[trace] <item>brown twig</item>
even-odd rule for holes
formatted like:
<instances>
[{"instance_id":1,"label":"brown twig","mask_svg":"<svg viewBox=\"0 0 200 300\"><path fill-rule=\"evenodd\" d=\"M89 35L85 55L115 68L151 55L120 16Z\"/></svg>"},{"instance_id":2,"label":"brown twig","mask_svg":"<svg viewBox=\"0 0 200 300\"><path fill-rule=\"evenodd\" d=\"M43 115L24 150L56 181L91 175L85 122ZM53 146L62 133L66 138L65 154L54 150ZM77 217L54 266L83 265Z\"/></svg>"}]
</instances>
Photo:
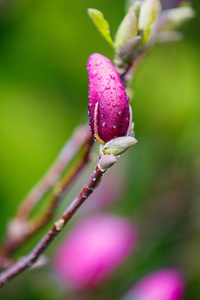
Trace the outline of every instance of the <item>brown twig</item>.
<instances>
[{"instance_id":1,"label":"brown twig","mask_svg":"<svg viewBox=\"0 0 200 300\"><path fill-rule=\"evenodd\" d=\"M53 216L60 199L62 198L71 184L86 164L87 164L91 148L93 144L93 138L88 127L84 126L77 130L71 140L64 147L54 164L39 183L25 199L18 212L17 216L10 224L8 228L8 232L0 252L0 264L3 268L4 263L14 250L18 249L23 243L51 220ZM48 207L43 214L31 221L26 220L33 208L44 194L60 176L66 165L81 146L83 146L83 153L79 160L70 173L66 175L60 183L55 188L53 194L50 199Z\"/></svg>"},{"instance_id":2,"label":"brown twig","mask_svg":"<svg viewBox=\"0 0 200 300\"><path fill-rule=\"evenodd\" d=\"M23 221L28 218L33 208L44 195L55 183L59 178L62 173L68 164L72 159L77 152L84 143L91 139L91 133L89 129L88 124L77 128L74 133L72 137L63 147L55 161L51 167L40 181L30 192L25 198L22 202L18 210L17 214L17 218Z\"/></svg>"},{"instance_id":3,"label":"brown twig","mask_svg":"<svg viewBox=\"0 0 200 300\"><path fill-rule=\"evenodd\" d=\"M15 263L10 267L0 274L0 286L7 284L11 279L30 267L35 263L40 256L52 242L54 239L62 230L77 210L93 191L96 185L100 180L103 173L98 167L97 165L92 175L88 182L82 190L80 194L74 200L71 204L65 211L60 218L48 232L41 240L35 248L25 257Z\"/></svg>"}]
</instances>

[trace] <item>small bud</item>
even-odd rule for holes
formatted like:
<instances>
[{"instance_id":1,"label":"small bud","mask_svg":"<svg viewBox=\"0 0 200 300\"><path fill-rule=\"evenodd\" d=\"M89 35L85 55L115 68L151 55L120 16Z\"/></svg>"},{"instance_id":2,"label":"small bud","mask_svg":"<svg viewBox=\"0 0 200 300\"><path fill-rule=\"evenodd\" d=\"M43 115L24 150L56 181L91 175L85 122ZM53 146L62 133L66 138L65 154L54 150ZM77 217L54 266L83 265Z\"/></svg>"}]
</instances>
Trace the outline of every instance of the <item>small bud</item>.
<instances>
[{"instance_id":1,"label":"small bud","mask_svg":"<svg viewBox=\"0 0 200 300\"><path fill-rule=\"evenodd\" d=\"M127 41L120 50L119 54L118 55L118 60L119 58L121 62L125 62L125 63L129 64L137 57L141 41L141 36L137 36Z\"/></svg>"},{"instance_id":2,"label":"small bud","mask_svg":"<svg viewBox=\"0 0 200 300\"><path fill-rule=\"evenodd\" d=\"M114 163L118 162L117 161L116 157L113 155L103 155L100 159L98 165L99 169L103 172L107 169L111 167Z\"/></svg>"},{"instance_id":3,"label":"small bud","mask_svg":"<svg viewBox=\"0 0 200 300\"><path fill-rule=\"evenodd\" d=\"M120 49L126 42L136 36L138 32L138 25L137 14L139 10L140 4L141 3L137 2L131 6L128 11L128 12L120 24L116 33L115 40L115 45L116 49Z\"/></svg>"},{"instance_id":4,"label":"small bud","mask_svg":"<svg viewBox=\"0 0 200 300\"><path fill-rule=\"evenodd\" d=\"M54 223L55 226L57 231L60 231L64 228L65 222L62 218L60 219Z\"/></svg>"},{"instance_id":5,"label":"small bud","mask_svg":"<svg viewBox=\"0 0 200 300\"><path fill-rule=\"evenodd\" d=\"M104 154L108 154L119 155L126 151L126 150L132 146L137 143L137 141L134 137L130 136L126 137L121 137L114 139L110 141L104 145L102 151Z\"/></svg>"},{"instance_id":6,"label":"small bud","mask_svg":"<svg viewBox=\"0 0 200 300\"><path fill-rule=\"evenodd\" d=\"M147 41L148 41L151 36L152 30L158 15L161 10L161 5L159 0L144 0L141 5L140 13L139 18L139 29L143 34L142 41L144 45Z\"/></svg>"},{"instance_id":7,"label":"small bud","mask_svg":"<svg viewBox=\"0 0 200 300\"><path fill-rule=\"evenodd\" d=\"M110 60L101 54L96 53L91 55L88 61L88 65L87 65L89 76L89 104L88 102L90 124L91 130L94 136L98 142L103 143L107 142L117 137L129 135L131 128L132 120L132 116L131 109L129 103L129 99L126 94L124 86L115 68Z\"/></svg>"}]
</instances>

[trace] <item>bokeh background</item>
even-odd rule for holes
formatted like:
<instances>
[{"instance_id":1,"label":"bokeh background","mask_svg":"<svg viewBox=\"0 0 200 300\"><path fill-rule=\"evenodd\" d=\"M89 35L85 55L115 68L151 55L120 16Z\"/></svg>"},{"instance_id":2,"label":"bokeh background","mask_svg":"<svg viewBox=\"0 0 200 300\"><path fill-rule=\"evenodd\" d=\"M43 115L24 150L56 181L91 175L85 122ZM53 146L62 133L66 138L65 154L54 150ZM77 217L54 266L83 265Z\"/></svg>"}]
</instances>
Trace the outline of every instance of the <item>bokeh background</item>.
<instances>
[{"instance_id":1,"label":"bokeh background","mask_svg":"<svg viewBox=\"0 0 200 300\"><path fill-rule=\"evenodd\" d=\"M132 104L136 137L139 143L126 153L122 162L125 188L117 202L104 210L130 219L137 223L140 234L140 241L137 251L118 270L91 295L91 299L119 299L133 284L137 279L158 268L173 267L182 271L186 280L185 300L200 300L200 138L200 66L199 51L200 22L198 15L200 5L197 0L193 5L197 13L196 18L181 28L185 35L184 41L155 46L141 66L133 83L134 97ZM50 2L46 0L1 0L0 5L0 163L1 169L0 192L0 237L3 238L8 220L12 218L22 198L39 179L51 164L59 151L72 132L74 127L87 121L87 104L88 82L86 64L89 55L94 52L98 52L113 59L113 51L97 31L87 15L87 7L100 9L109 22L113 36L124 14L124 0L76 0L72 1L60 0ZM27 271L0 291L0 299L24 300L68 299L64 288L52 272L51 259L57 245L67 232L67 228L46 252L49 258L49 264L42 269ZM39 232L17 255L23 255L32 248L43 234ZM65 198L58 211L58 215L78 191L77 186ZM115 189L113 182L109 189ZM73 225L79 215L69 225Z\"/></svg>"}]
</instances>

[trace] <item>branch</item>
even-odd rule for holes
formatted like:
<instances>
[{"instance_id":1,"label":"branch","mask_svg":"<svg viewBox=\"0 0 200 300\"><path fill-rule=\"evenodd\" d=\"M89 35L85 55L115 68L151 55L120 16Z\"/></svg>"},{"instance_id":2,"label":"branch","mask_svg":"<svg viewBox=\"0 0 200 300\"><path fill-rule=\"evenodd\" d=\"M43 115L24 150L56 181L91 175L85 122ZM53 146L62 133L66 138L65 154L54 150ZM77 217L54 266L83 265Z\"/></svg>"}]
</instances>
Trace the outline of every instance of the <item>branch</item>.
<instances>
[{"instance_id":1,"label":"branch","mask_svg":"<svg viewBox=\"0 0 200 300\"><path fill-rule=\"evenodd\" d=\"M91 138L91 134L87 125L76 128L74 134L72 137L64 146L53 164L44 176L40 181L30 192L25 198L21 204L18 210L17 214L17 218L21 220L26 220L29 216L33 208L45 194L56 182L68 164L83 144L88 142L87 141Z\"/></svg>"},{"instance_id":2,"label":"branch","mask_svg":"<svg viewBox=\"0 0 200 300\"><path fill-rule=\"evenodd\" d=\"M48 223L52 218L59 202L63 197L71 184L83 168L88 162L90 151L93 144L93 137L89 130L88 126L84 126L76 130L71 140L66 144L51 168L25 199L18 211L16 218L10 223L6 238L1 248L0 259L0 265L7 264L7 258L29 238L35 234L40 229ZM59 185L55 187L53 194L49 200L49 205L43 214L31 221L26 220L34 206L38 203L41 198L45 193L56 181L80 147L83 146L83 152L79 160L70 173L66 175Z\"/></svg>"},{"instance_id":3,"label":"branch","mask_svg":"<svg viewBox=\"0 0 200 300\"><path fill-rule=\"evenodd\" d=\"M7 284L10 280L32 266L37 260L40 256L47 248L53 241L56 236L60 233L71 218L77 210L93 191L95 187L100 180L103 173L97 165L92 175L88 182L82 190L78 197L76 197L69 207L65 211L58 221L54 223L54 225L42 239L30 254L15 263L10 267L6 270L0 274L0 287Z\"/></svg>"}]
</instances>

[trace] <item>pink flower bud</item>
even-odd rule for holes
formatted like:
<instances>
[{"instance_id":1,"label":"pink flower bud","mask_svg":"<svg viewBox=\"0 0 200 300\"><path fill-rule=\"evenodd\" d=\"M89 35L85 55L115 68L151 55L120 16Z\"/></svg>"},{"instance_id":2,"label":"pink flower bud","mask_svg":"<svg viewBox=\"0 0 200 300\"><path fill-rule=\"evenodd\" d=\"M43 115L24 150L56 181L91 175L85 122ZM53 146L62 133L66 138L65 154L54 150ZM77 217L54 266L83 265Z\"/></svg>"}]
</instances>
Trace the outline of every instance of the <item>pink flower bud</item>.
<instances>
[{"instance_id":1,"label":"pink flower bud","mask_svg":"<svg viewBox=\"0 0 200 300\"><path fill-rule=\"evenodd\" d=\"M134 248L137 242L137 229L126 219L110 215L98 214L98 215L88 218L75 226L68 235L66 239L57 252L54 262L54 268L58 276L68 288L70 288L81 291L85 291L90 290L95 287L118 267L129 255Z\"/></svg>"},{"instance_id":2,"label":"pink flower bud","mask_svg":"<svg viewBox=\"0 0 200 300\"><path fill-rule=\"evenodd\" d=\"M148 275L139 281L133 288L122 300L148 300L181 300L183 295L184 287L184 282L182 274L178 271L173 269L164 269L152 273Z\"/></svg>"},{"instance_id":3,"label":"pink flower bud","mask_svg":"<svg viewBox=\"0 0 200 300\"><path fill-rule=\"evenodd\" d=\"M132 122L132 117L131 108L129 104L129 99L126 94L124 86L115 68L110 60L102 55L97 53L93 53L89 58L87 66L88 71L89 75L89 104L88 102L90 124L91 130L94 136L100 143L107 142L117 137L124 136L129 134Z\"/></svg>"}]
</instances>

